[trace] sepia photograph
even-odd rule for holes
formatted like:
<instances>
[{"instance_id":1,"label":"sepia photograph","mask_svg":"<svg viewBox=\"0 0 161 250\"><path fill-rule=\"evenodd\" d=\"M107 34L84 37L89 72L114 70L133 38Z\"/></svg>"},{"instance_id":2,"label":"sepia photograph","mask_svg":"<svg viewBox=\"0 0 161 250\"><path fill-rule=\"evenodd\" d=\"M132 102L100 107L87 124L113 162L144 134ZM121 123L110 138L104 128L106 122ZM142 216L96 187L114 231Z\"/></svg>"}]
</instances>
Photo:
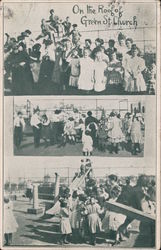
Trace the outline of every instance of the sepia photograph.
<instances>
[{"instance_id":1,"label":"sepia photograph","mask_svg":"<svg viewBox=\"0 0 161 250\"><path fill-rule=\"evenodd\" d=\"M14 112L13 116L14 147L14 155L57 156L63 155L70 156L91 156L136 157L142 157L144 154L144 143L146 143L145 132L146 122L146 105L144 96L127 98L126 96L122 97L117 96L104 99L100 98L101 99L67 99L39 97L29 97L14 97Z\"/></svg>"},{"instance_id":2,"label":"sepia photograph","mask_svg":"<svg viewBox=\"0 0 161 250\"><path fill-rule=\"evenodd\" d=\"M66 0L52 1L24 0L1 0L0 7L1 58L0 62L1 88L1 117L0 132L1 142L0 149L1 153L0 162L0 249L5 250L18 249L72 249L90 248L107 249L160 249L160 174L160 35L160 0L104 0L100 2L95 0L80 1Z\"/></svg>"},{"instance_id":3,"label":"sepia photograph","mask_svg":"<svg viewBox=\"0 0 161 250\"><path fill-rule=\"evenodd\" d=\"M67 4L61 2L57 3L29 2L18 3L14 2L10 3L9 2L3 3L4 11L3 19L4 27L4 95L96 95L101 94L105 95L146 94L154 95L156 87L156 31L157 13L156 2L140 2L110 1L105 3L79 3L71 2Z\"/></svg>"},{"instance_id":4,"label":"sepia photograph","mask_svg":"<svg viewBox=\"0 0 161 250\"><path fill-rule=\"evenodd\" d=\"M5 171L4 195L4 230L5 234L4 242L5 246L50 246L86 247L90 246L103 247L112 247L127 248L131 247L148 248L153 248L155 244L156 196L156 187L155 168L146 166L131 165L127 162L113 163L106 165L106 160L83 157L83 158L60 160L53 159L46 164L40 161L37 167L34 160L28 162L21 160L17 163L15 167Z\"/></svg>"}]
</instances>

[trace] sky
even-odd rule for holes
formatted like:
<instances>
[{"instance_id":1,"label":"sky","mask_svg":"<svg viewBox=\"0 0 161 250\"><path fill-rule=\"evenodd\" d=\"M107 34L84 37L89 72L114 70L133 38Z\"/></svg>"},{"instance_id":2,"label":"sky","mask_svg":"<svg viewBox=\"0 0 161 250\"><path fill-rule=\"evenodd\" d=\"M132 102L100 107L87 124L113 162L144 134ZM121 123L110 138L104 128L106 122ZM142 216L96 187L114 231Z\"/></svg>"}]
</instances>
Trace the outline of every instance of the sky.
<instances>
[{"instance_id":1,"label":"sky","mask_svg":"<svg viewBox=\"0 0 161 250\"><path fill-rule=\"evenodd\" d=\"M16 107L26 105L28 99L30 101L31 105L32 108L36 108L38 105L41 110L48 109L50 109L55 106L59 107L61 104L61 107L64 102L64 105L71 104L78 108L80 107L84 109L85 110L92 109L96 110L96 106L101 107L107 110L119 109L119 103L121 109L126 109L130 110L130 104L132 103L136 103L141 100L141 103L144 103L144 96L139 96L139 98L135 96L132 97L128 100L127 96L121 96L117 97L115 96L101 97L97 97L97 99L92 97L88 97L88 99L83 98L85 97L80 97L78 96L77 98L71 97L58 98L54 96L54 98L52 97L47 97L49 98L37 96L31 97L26 97L22 96L24 97L15 97L14 100L14 104Z\"/></svg>"}]
</instances>

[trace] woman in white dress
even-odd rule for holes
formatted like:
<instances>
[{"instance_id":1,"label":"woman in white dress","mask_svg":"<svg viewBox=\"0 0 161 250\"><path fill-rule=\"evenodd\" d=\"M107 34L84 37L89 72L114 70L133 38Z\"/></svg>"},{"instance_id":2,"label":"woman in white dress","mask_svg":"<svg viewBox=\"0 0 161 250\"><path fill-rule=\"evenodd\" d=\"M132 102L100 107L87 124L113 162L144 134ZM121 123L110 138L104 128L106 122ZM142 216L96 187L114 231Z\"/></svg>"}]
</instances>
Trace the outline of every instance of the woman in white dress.
<instances>
[{"instance_id":1,"label":"woman in white dress","mask_svg":"<svg viewBox=\"0 0 161 250\"><path fill-rule=\"evenodd\" d=\"M78 82L78 89L83 90L84 90L88 91L93 90L94 83L93 82L93 77L94 67L93 69L94 64L93 60L90 57L90 53L91 53L89 49L85 49L84 52L84 57L80 59L80 74Z\"/></svg>"},{"instance_id":2,"label":"woman in white dress","mask_svg":"<svg viewBox=\"0 0 161 250\"><path fill-rule=\"evenodd\" d=\"M126 74L125 75L125 82L126 82L125 86L125 91L132 92L141 92L146 91L146 84L144 79L142 73L145 69L146 68L144 59L141 58L138 54L139 51L135 44L133 44L131 50L132 56L127 59L125 67Z\"/></svg>"},{"instance_id":3,"label":"woman in white dress","mask_svg":"<svg viewBox=\"0 0 161 250\"><path fill-rule=\"evenodd\" d=\"M103 62L103 57L101 49L100 51L99 49L96 53L96 55L94 65L94 90L97 92L101 92L105 90L106 86L107 79L105 75L105 72L107 68L107 62L106 64L104 60Z\"/></svg>"}]
</instances>

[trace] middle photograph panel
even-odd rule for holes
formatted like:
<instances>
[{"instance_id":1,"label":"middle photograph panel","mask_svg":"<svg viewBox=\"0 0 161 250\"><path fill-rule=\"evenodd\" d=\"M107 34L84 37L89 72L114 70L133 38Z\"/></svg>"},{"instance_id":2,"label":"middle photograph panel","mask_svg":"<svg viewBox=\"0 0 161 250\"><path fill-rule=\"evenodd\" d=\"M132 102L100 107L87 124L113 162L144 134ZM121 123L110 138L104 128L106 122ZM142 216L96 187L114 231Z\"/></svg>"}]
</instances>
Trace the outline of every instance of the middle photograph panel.
<instances>
[{"instance_id":1,"label":"middle photograph panel","mask_svg":"<svg viewBox=\"0 0 161 250\"><path fill-rule=\"evenodd\" d=\"M144 145L146 142L145 130L147 117L146 110L145 96L130 96L132 97L123 96L99 97L95 98L89 97L88 99L81 97L73 98L68 98L36 96L29 96L25 97L14 97L14 115L13 113L14 127L13 132L14 154L24 156L84 156L121 157L144 157Z\"/></svg>"}]
</instances>

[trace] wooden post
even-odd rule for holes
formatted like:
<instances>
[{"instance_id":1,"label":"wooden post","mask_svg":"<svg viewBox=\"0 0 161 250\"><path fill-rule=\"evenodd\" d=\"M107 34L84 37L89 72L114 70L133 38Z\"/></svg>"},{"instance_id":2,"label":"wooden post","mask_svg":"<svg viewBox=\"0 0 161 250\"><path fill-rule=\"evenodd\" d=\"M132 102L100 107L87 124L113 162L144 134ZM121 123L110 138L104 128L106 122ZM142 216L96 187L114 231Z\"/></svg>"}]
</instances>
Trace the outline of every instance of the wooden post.
<instances>
[{"instance_id":1,"label":"wooden post","mask_svg":"<svg viewBox=\"0 0 161 250\"><path fill-rule=\"evenodd\" d=\"M56 174L55 172L55 187L54 198L54 202L55 204L58 199L59 193L60 181L60 177L57 172Z\"/></svg>"}]
</instances>

